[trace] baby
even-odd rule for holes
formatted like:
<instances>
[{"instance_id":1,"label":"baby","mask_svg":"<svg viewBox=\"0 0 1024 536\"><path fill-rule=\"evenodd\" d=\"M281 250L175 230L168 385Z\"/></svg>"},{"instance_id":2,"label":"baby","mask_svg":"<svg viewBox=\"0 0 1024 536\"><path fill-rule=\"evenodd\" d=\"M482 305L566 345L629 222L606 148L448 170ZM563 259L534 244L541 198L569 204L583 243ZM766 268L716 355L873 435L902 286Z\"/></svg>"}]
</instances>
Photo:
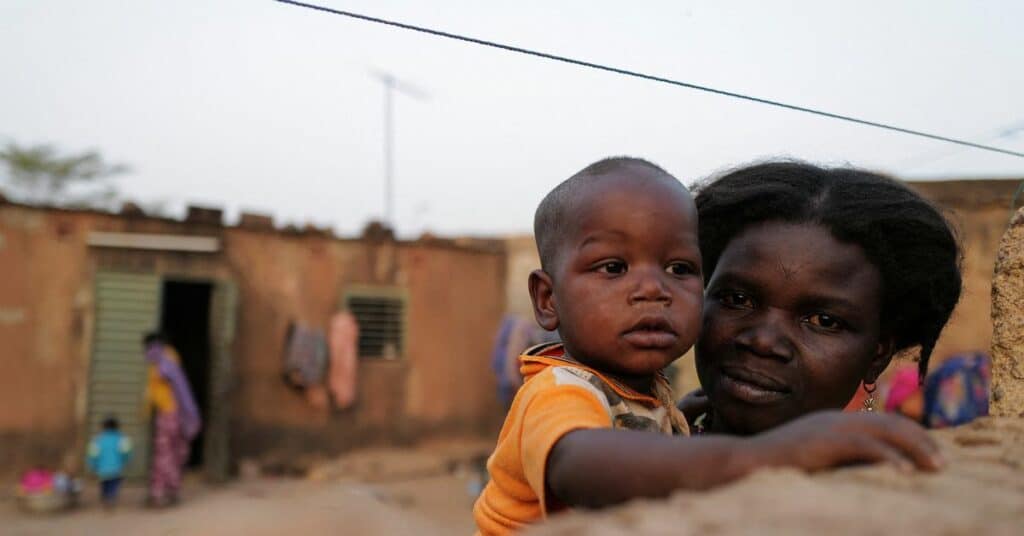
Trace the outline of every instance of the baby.
<instances>
[{"instance_id":1,"label":"baby","mask_svg":"<svg viewBox=\"0 0 1024 536\"><path fill-rule=\"evenodd\" d=\"M482 534L505 533L578 501L570 473L572 465L560 461L581 456L624 468L647 461L651 453L629 445L657 434L618 435L581 442L571 440L583 430L619 428L668 435L688 435L687 422L674 406L671 390L661 371L693 346L699 330L703 293L696 209L688 190L666 171L648 161L632 158L609 158L589 166L556 187L543 199L535 215L535 235L542 267L530 275L529 288L537 320L545 330L558 330L563 342L537 346L521 358L525 383L514 399L488 467L492 478L473 510Z\"/></svg>"}]
</instances>

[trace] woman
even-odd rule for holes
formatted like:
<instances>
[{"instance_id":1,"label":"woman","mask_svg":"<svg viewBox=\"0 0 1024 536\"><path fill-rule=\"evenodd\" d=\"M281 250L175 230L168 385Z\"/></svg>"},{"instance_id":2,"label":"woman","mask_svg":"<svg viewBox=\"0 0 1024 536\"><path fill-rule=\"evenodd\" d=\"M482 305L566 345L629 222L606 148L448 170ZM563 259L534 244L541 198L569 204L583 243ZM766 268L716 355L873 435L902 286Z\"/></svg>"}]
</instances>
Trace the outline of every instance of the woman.
<instances>
[{"instance_id":1,"label":"woman","mask_svg":"<svg viewBox=\"0 0 1024 536\"><path fill-rule=\"evenodd\" d=\"M146 410L154 412L154 427L149 491L146 503L153 506L164 506L178 502L183 468L188 458L190 443L198 433L201 425L200 415L176 351L158 333L146 335L143 342L148 368L148 379L146 391Z\"/></svg>"},{"instance_id":2,"label":"woman","mask_svg":"<svg viewBox=\"0 0 1024 536\"><path fill-rule=\"evenodd\" d=\"M737 169L700 187L696 198L700 224L700 241L706 278L706 297L702 333L696 347L696 367L710 409L697 424L706 432L736 435L755 435L790 422L790 428L817 411L842 409L862 384L868 392L869 406L876 380L897 352L917 350L919 378L925 375L933 348L961 294L960 251L952 229L937 209L902 183L877 174L849 168L824 168L800 162L772 162ZM890 446L878 441L871 448L874 458L905 462ZM852 426L849 416L816 414L817 426ZM885 433L885 426L864 429L864 442ZM682 402L680 407L692 416L695 399Z\"/></svg>"}]
</instances>

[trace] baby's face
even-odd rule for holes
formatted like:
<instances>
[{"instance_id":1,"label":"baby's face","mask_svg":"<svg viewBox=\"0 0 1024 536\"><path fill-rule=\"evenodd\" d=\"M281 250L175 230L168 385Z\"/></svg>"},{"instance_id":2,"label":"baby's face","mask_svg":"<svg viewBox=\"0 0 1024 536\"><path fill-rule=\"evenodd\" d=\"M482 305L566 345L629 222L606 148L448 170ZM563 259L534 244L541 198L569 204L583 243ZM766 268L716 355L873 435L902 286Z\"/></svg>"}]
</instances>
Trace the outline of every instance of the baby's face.
<instances>
[{"instance_id":1,"label":"baby's face","mask_svg":"<svg viewBox=\"0 0 1024 536\"><path fill-rule=\"evenodd\" d=\"M628 168L596 180L576 206L581 208L572 220L555 269L553 298L560 334L570 355L581 362L603 371L626 376L647 376L663 368L687 351L697 339L703 303L703 284L695 208L692 199L681 185L667 180L630 180L626 173L651 173L646 169Z\"/></svg>"}]
</instances>

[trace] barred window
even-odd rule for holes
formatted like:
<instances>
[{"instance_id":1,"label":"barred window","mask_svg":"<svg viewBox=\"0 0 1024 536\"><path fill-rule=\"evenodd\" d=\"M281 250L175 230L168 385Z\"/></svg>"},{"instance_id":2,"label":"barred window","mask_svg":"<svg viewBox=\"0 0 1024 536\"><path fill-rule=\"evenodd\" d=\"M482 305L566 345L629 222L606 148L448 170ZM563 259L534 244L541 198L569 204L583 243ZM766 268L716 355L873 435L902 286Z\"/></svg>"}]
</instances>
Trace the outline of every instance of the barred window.
<instances>
[{"instance_id":1,"label":"barred window","mask_svg":"<svg viewBox=\"0 0 1024 536\"><path fill-rule=\"evenodd\" d=\"M380 289L348 292L345 297L345 304L356 320L359 326L358 350L360 358L376 358L393 359L402 357L404 350L405 314L405 298L393 289Z\"/></svg>"}]
</instances>

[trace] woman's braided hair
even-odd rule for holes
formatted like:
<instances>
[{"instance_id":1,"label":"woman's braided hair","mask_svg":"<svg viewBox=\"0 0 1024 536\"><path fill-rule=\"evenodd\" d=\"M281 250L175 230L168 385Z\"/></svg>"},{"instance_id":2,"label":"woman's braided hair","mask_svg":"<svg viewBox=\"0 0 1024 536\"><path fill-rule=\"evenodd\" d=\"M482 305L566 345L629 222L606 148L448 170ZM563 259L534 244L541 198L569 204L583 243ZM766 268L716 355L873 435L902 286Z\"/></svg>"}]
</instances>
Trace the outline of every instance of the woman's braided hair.
<instances>
[{"instance_id":1,"label":"woman's braided hair","mask_svg":"<svg viewBox=\"0 0 1024 536\"><path fill-rule=\"evenodd\" d=\"M826 168L797 161L776 161L741 167L699 184L695 201L699 212L700 244L706 278L711 276L726 245L746 228L765 222L816 223L828 229L837 240L859 245L881 274L883 287L881 324L884 331L894 338L896 352L920 346L919 377L924 379L932 351L961 294L961 252L952 226L936 207L899 181L876 173L850 168Z\"/></svg>"}]
</instances>

